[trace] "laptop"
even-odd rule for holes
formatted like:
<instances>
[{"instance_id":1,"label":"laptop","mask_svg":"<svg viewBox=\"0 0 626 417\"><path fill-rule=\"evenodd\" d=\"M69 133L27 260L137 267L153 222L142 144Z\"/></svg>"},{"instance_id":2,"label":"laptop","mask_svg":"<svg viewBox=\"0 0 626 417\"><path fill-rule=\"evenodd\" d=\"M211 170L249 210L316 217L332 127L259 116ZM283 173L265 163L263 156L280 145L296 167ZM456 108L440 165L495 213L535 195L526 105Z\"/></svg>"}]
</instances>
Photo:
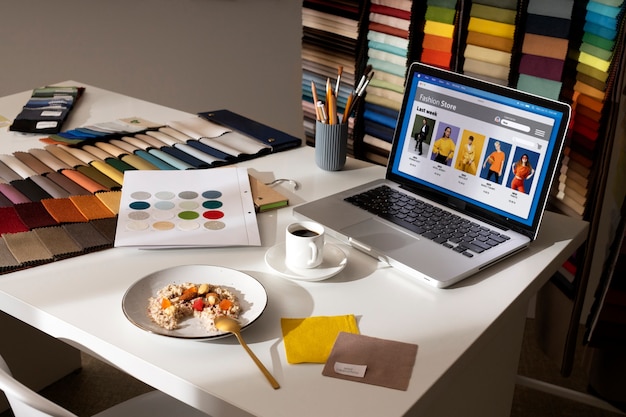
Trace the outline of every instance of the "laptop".
<instances>
[{"instance_id":1,"label":"laptop","mask_svg":"<svg viewBox=\"0 0 626 417\"><path fill-rule=\"evenodd\" d=\"M328 234L432 286L446 288L526 248L536 238L560 157L572 109L566 104L419 63L412 63L408 70L403 101L396 125L385 177L339 193L294 207L296 217L318 222L325 226Z\"/></svg>"}]
</instances>

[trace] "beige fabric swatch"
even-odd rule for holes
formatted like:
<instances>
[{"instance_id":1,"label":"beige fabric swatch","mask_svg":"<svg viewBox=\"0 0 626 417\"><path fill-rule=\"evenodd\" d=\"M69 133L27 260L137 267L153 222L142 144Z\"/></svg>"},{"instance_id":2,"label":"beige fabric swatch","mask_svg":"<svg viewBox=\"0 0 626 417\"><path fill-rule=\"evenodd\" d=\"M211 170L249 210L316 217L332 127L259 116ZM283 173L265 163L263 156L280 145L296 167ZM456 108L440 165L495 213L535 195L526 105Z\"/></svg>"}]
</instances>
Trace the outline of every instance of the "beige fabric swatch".
<instances>
[{"instance_id":1,"label":"beige fabric swatch","mask_svg":"<svg viewBox=\"0 0 626 417\"><path fill-rule=\"evenodd\" d=\"M415 363L418 346L414 344L383 339L357 334L341 332L337 338L323 370L322 375L401 390L407 390ZM348 375L336 372L335 367L336 363L366 366L364 377Z\"/></svg>"}]
</instances>

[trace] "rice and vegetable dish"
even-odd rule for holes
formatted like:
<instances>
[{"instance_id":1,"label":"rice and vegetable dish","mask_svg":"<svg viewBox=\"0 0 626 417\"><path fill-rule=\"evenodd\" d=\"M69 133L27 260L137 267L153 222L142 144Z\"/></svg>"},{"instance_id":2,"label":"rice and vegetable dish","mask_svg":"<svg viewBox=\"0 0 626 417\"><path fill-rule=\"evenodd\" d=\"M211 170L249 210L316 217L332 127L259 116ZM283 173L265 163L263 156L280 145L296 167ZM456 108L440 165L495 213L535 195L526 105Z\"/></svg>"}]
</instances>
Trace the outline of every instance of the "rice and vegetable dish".
<instances>
[{"instance_id":1,"label":"rice and vegetable dish","mask_svg":"<svg viewBox=\"0 0 626 417\"><path fill-rule=\"evenodd\" d=\"M225 288L205 283L197 284L188 282L181 284L170 284L157 291L156 297L149 297L148 314L152 321L162 328L170 330L177 329L184 318L193 317L199 319L204 328L211 332L217 330L214 325L215 317L222 315L238 318L240 313L241 307L236 297L232 292Z\"/></svg>"}]
</instances>

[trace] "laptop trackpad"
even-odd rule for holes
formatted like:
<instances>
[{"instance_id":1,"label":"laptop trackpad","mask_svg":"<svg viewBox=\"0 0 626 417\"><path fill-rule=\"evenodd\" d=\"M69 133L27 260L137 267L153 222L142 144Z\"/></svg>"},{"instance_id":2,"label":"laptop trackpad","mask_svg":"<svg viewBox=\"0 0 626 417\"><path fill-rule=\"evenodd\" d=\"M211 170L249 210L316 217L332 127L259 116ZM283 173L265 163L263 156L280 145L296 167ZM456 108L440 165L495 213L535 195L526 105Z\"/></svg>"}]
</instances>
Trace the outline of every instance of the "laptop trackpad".
<instances>
[{"instance_id":1,"label":"laptop trackpad","mask_svg":"<svg viewBox=\"0 0 626 417\"><path fill-rule=\"evenodd\" d=\"M419 239L374 218L372 218L350 226L341 230L341 233L361 243L384 253L388 253L415 243Z\"/></svg>"}]
</instances>

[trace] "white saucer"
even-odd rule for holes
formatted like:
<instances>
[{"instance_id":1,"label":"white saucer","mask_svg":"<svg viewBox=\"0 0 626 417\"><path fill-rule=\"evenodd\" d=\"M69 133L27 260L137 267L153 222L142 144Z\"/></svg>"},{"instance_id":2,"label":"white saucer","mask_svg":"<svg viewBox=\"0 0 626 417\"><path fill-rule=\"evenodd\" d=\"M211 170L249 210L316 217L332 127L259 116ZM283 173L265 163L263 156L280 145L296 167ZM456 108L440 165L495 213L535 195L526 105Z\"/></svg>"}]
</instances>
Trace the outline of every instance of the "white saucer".
<instances>
[{"instance_id":1,"label":"white saucer","mask_svg":"<svg viewBox=\"0 0 626 417\"><path fill-rule=\"evenodd\" d=\"M337 274L343 270L347 263L347 258L345 253L338 247L327 242L324 247L324 257L322 263L319 267L307 269L306 268L298 269L288 267L285 263L285 244L283 243L272 247L266 252L265 259L267 265L275 272L283 276L291 279L309 281L320 281L331 277Z\"/></svg>"}]
</instances>

